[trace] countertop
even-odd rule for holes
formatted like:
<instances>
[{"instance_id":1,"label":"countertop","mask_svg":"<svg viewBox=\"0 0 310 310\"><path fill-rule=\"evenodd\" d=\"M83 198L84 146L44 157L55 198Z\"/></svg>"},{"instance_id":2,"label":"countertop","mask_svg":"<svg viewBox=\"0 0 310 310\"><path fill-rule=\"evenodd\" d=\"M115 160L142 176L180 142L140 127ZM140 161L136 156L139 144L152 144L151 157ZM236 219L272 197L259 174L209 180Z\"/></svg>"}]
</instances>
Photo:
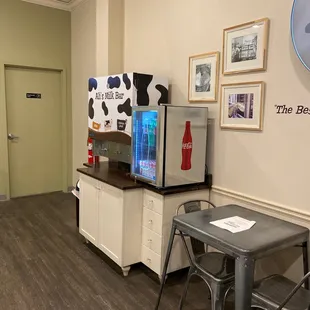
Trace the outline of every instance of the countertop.
<instances>
[{"instance_id":1,"label":"countertop","mask_svg":"<svg viewBox=\"0 0 310 310\"><path fill-rule=\"evenodd\" d=\"M122 190L134 189L143 187L141 183L136 182L129 177L129 175L127 176L125 172L115 169L110 169L108 162L101 162L99 167L92 167L80 168L76 170L81 173L113 186Z\"/></svg>"},{"instance_id":2,"label":"countertop","mask_svg":"<svg viewBox=\"0 0 310 310\"><path fill-rule=\"evenodd\" d=\"M166 188L158 188L148 184L139 181L135 181L131 178L129 173L109 167L108 162L101 162L99 167L92 166L85 164L86 168L80 168L76 170L81 173L91 177L115 187L122 190L127 190L140 188L144 188L159 194L164 195L168 195L186 192L191 191L207 189L211 188L211 184L205 184L207 183L185 185Z\"/></svg>"}]
</instances>

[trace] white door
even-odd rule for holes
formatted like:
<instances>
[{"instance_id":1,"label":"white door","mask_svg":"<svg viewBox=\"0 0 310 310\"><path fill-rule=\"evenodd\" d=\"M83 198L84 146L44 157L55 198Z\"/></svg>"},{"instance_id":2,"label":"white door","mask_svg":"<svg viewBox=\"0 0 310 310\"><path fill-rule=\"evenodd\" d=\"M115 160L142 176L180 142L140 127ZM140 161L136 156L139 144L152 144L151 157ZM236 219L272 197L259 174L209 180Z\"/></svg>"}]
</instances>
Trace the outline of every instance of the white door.
<instances>
[{"instance_id":1,"label":"white door","mask_svg":"<svg viewBox=\"0 0 310 310\"><path fill-rule=\"evenodd\" d=\"M99 192L98 181L94 179L82 176L80 180L80 217L79 230L82 235L89 241L95 245L98 245L98 204Z\"/></svg>"},{"instance_id":2,"label":"white door","mask_svg":"<svg viewBox=\"0 0 310 310\"><path fill-rule=\"evenodd\" d=\"M11 67L7 67L5 72L6 82L6 97L7 109L9 161L10 197L24 196L62 190L62 140L61 75L59 71L41 70Z\"/></svg>"},{"instance_id":3,"label":"white door","mask_svg":"<svg viewBox=\"0 0 310 310\"><path fill-rule=\"evenodd\" d=\"M112 187L104 184L104 188L100 191L99 206L99 248L108 256L114 261L121 264L121 258L123 237L122 234L127 232L124 232L123 223L123 204L122 191Z\"/></svg>"}]
</instances>

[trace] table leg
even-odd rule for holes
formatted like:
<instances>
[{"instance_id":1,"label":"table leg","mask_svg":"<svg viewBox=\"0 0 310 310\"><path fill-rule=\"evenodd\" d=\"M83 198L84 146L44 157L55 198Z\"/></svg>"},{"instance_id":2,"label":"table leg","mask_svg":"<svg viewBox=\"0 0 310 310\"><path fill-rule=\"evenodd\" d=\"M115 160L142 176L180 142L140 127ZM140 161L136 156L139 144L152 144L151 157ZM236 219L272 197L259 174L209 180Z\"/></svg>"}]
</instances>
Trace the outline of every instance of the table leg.
<instances>
[{"instance_id":1,"label":"table leg","mask_svg":"<svg viewBox=\"0 0 310 310\"><path fill-rule=\"evenodd\" d=\"M253 259L246 257L238 257L235 261L235 309L242 310L251 310L251 303L252 293L254 278L255 262Z\"/></svg>"},{"instance_id":2,"label":"table leg","mask_svg":"<svg viewBox=\"0 0 310 310\"><path fill-rule=\"evenodd\" d=\"M174 239L176 230L176 226L173 222L172 226L169 241L166 256L164 265L163 270L162 277L159 294L158 296L156 305L155 310L158 310L161 298L163 291L164 286L167 272L169 262L173 244Z\"/></svg>"},{"instance_id":3,"label":"table leg","mask_svg":"<svg viewBox=\"0 0 310 310\"><path fill-rule=\"evenodd\" d=\"M304 242L302 245L303 255L303 263L304 275L306 275L309 271L309 265L308 248L308 242ZM307 279L305 283L305 287L308 291L309 289L309 279Z\"/></svg>"}]
</instances>

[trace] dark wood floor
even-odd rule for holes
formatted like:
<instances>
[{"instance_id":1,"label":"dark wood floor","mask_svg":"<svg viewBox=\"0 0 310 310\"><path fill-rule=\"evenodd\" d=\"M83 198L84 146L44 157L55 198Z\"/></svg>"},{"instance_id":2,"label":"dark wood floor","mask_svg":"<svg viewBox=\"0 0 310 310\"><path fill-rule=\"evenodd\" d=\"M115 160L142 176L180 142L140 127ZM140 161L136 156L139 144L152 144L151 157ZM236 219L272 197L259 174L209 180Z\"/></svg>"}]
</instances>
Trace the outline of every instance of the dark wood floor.
<instances>
[{"instance_id":1,"label":"dark wood floor","mask_svg":"<svg viewBox=\"0 0 310 310\"><path fill-rule=\"evenodd\" d=\"M39 196L15 199L8 202L0 202L0 310L11 310L78 309L97 310L102 309L125 310L153 309L159 286L153 274L140 264L134 266L127 278L123 277L121 271L108 259L91 247L87 246L79 235L75 223L75 198L70 194L54 193ZM179 272L168 278L164 296L160 309L176 309L186 274ZM200 282L195 281L190 288L185 309L190 310L209 309L208 293L205 286ZM228 303L227 309L232 309Z\"/></svg>"}]
</instances>

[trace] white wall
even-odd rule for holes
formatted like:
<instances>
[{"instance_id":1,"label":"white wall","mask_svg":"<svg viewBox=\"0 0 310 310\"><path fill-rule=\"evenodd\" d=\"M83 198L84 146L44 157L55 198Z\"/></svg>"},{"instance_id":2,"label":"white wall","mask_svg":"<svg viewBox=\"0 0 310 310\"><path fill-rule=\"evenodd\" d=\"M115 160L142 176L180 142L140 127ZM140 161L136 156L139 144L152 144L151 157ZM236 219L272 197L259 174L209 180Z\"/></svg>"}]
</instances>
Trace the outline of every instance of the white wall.
<instances>
[{"instance_id":1,"label":"white wall","mask_svg":"<svg viewBox=\"0 0 310 310\"><path fill-rule=\"evenodd\" d=\"M88 126L87 122L88 112L88 81L89 77L104 76L111 74L123 72L123 39L124 33L123 28L124 0L85 0L76 7L72 13L71 23L72 41L72 95L73 117L73 182L77 182L78 174L75 169L82 167L83 163L87 162L87 146ZM100 160L106 160L104 157Z\"/></svg>"},{"instance_id":2,"label":"white wall","mask_svg":"<svg viewBox=\"0 0 310 310\"><path fill-rule=\"evenodd\" d=\"M96 76L104 76L108 74L109 60L109 23L108 25L109 19L109 0L95 0L96 4Z\"/></svg>"},{"instance_id":3,"label":"white wall","mask_svg":"<svg viewBox=\"0 0 310 310\"><path fill-rule=\"evenodd\" d=\"M295 107L299 104L310 106L310 74L299 62L293 50L290 37L290 16L292 0L261 0L257 1L239 0L190 0L132 0L125 2L125 52L124 71L148 72L170 77L172 104L187 104L188 57L192 55L221 50L223 29L235 25L268 16L271 21L267 73L244 74L227 77L220 76L220 83L262 80L266 82L266 97L264 127L263 131L258 133L223 130L219 129L219 103L209 105L212 131L209 143L209 168L213 174L214 188L212 199L219 204L234 202L290 219L294 219L302 224L310 226L310 213L307 178L310 173L310 166L306 164L310 154L310 148L307 137L310 127L309 115L276 115L275 104L284 104ZM289 265L292 269L291 275L300 276L293 264L299 255L295 255L282 270L286 272Z\"/></svg>"},{"instance_id":4,"label":"white wall","mask_svg":"<svg viewBox=\"0 0 310 310\"><path fill-rule=\"evenodd\" d=\"M87 122L88 110L88 78L96 75L96 0L86 0L77 6L72 13L71 20L72 72L72 112L73 134L73 183L77 178L76 168L82 167L83 163L87 161L87 144L88 126Z\"/></svg>"},{"instance_id":5,"label":"white wall","mask_svg":"<svg viewBox=\"0 0 310 310\"><path fill-rule=\"evenodd\" d=\"M109 74L116 74L123 73L124 61L124 0L113 0L109 2L109 47L108 45L109 51Z\"/></svg>"},{"instance_id":6,"label":"white wall","mask_svg":"<svg viewBox=\"0 0 310 310\"><path fill-rule=\"evenodd\" d=\"M295 106L299 104L308 104L310 91L310 75L299 62L293 51L289 31L290 15L292 0L267 1L269 0L251 1L251 5L247 0L197 0L190 2L186 0L161 0L155 1L134 0L126 2L125 19L125 71L145 71L168 76L172 87L172 104L187 104L187 84L188 56L196 54L220 50L222 45L222 28L268 16L271 20L268 67L267 73L246 74L220 78L222 83L261 80L267 83L264 128L262 133L229 131L219 130L219 104L209 104L210 117L214 119L214 148L210 168L213 173L215 186L273 202L310 214L309 208L306 177L310 174L310 166L306 165L310 154L310 148L305 138L310 128L309 116L287 115L275 115L275 104L283 104Z\"/></svg>"}]
</instances>

